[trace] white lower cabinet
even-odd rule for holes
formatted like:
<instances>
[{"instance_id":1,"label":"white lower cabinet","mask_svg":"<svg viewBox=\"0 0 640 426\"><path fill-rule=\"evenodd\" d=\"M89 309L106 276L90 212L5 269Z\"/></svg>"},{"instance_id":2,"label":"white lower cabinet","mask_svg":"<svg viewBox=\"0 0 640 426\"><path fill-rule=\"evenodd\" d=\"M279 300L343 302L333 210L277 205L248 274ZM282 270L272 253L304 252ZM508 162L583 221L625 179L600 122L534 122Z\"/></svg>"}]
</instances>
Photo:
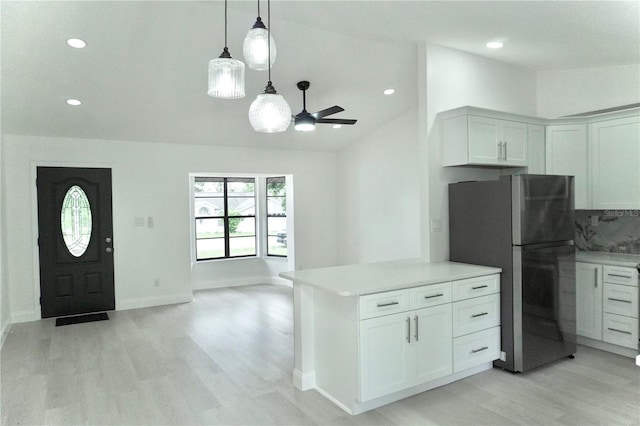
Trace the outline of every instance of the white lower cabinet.
<instances>
[{"instance_id":1,"label":"white lower cabinet","mask_svg":"<svg viewBox=\"0 0 640 426\"><path fill-rule=\"evenodd\" d=\"M576 262L577 324L577 334L592 340L580 342L589 345L595 341L637 350L639 329L638 274L637 270L633 268ZM611 347L598 349L613 349Z\"/></svg>"},{"instance_id":2,"label":"white lower cabinet","mask_svg":"<svg viewBox=\"0 0 640 426\"><path fill-rule=\"evenodd\" d=\"M428 308L364 320L360 322L361 353L361 399L365 401L448 375L452 373L452 361L451 304L447 304Z\"/></svg>"},{"instance_id":3,"label":"white lower cabinet","mask_svg":"<svg viewBox=\"0 0 640 426\"><path fill-rule=\"evenodd\" d=\"M360 402L365 402L439 379L500 358L500 310L499 275L492 275L476 278L417 287L398 291L360 296L359 301L359 352Z\"/></svg>"}]
</instances>

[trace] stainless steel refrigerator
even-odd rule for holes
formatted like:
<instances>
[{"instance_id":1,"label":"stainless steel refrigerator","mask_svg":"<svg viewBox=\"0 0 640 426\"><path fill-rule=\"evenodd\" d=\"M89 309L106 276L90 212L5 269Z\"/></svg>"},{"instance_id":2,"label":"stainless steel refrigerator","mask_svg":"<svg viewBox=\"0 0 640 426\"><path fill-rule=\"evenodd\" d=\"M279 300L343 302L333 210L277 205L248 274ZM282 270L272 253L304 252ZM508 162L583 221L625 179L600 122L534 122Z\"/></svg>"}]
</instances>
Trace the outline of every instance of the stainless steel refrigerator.
<instances>
[{"instance_id":1,"label":"stainless steel refrigerator","mask_svg":"<svg viewBox=\"0 0 640 426\"><path fill-rule=\"evenodd\" d=\"M504 176L494 181L461 182L449 185L450 257L452 261L499 267L503 270L501 277L501 342L504 359L493 364L514 372L523 372L574 354L576 349L575 249L574 245L575 223L573 177L549 175Z\"/></svg>"}]
</instances>

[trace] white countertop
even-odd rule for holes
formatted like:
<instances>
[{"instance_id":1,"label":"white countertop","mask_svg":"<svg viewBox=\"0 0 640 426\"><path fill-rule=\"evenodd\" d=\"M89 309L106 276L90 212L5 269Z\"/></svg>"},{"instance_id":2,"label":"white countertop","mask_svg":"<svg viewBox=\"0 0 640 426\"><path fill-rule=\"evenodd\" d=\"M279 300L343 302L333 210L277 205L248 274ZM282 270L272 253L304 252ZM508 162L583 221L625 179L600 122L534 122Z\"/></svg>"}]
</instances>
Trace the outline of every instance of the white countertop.
<instances>
[{"instance_id":1,"label":"white countertop","mask_svg":"<svg viewBox=\"0 0 640 426\"><path fill-rule=\"evenodd\" d=\"M340 266L284 272L280 273L280 277L290 280L297 284L303 284L315 287L342 296L355 296L456 280L501 273L501 268L490 267L451 262L428 263L420 259L406 259L401 260Z\"/></svg>"},{"instance_id":2,"label":"white countertop","mask_svg":"<svg viewBox=\"0 0 640 426\"><path fill-rule=\"evenodd\" d=\"M580 262L604 264L616 266L620 266L636 268L640 263L640 255L603 252L576 251L576 261Z\"/></svg>"}]
</instances>

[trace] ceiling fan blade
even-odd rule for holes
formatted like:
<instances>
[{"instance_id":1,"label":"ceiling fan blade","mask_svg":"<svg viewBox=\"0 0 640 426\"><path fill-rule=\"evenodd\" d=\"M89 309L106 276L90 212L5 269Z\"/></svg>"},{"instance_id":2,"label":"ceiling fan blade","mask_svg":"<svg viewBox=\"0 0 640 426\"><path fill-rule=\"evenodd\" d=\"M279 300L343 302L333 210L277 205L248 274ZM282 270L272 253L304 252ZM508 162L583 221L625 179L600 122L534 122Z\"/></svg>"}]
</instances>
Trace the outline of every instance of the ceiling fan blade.
<instances>
[{"instance_id":1,"label":"ceiling fan blade","mask_svg":"<svg viewBox=\"0 0 640 426\"><path fill-rule=\"evenodd\" d=\"M317 119L318 119L334 114L344 111L344 108L343 108L339 106L332 106L334 107L326 108L326 109L310 114L312 115Z\"/></svg>"},{"instance_id":2,"label":"ceiling fan blade","mask_svg":"<svg viewBox=\"0 0 640 426\"><path fill-rule=\"evenodd\" d=\"M358 121L355 119L320 119L316 120L316 123L338 124L352 125L356 123Z\"/></svg>"}]
</instances>

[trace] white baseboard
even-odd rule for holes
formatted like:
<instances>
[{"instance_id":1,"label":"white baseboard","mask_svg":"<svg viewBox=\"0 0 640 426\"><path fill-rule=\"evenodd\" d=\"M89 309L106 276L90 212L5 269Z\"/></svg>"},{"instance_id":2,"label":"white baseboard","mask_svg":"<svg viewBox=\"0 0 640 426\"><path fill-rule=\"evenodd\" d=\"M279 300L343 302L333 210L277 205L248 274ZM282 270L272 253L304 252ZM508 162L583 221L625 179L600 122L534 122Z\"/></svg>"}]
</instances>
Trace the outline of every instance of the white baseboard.
<instances>
[{"instance_id":1,"label":"white baseboard","mask_svg":"<svg viewBox=\"0 0 640 426\"><path fill-rule=\"evenodd\" d=\"M6 323L8 324L4 324L1 331L0 342L0 348L2 348L8 334L10 333L11 329L11 323Z\"/></svg>"},{"instance_id":2,"label":"white baseboard","mask_svg":"<svg viewBox=\"0 0 640 426\"><path fill-rule=\"evenodd\" d=\"M123 300L116 302L116 310L125 310L142 308L191 302L193 301L193 294L191 293L167 296Z\"/></svg>"},{"instance_id":3,"label":"white baseboard","mask_svg":"<svg viewBox=\"0 0 640 426\"><path fill-rule=\"evenodd\" d=\"M26 311L15 312L11 313L11 323L18 323L36 321L41 319L39 313L34 310Z\"/></svg>"},{"instance_id":4,"label":"white baseboard","mask_svg":"<svg viewBox=\"0 0 640 426\"><path fill-rule=\"evenodd\" d=\"M628 348L613 344L581 336L577 336L577 342L578 344L601 350L623 356L628 357L634 359L638 354L638 349L634 349ZM578 350L579 353L579 347Z\"/></svg>"},{"instance_id":5,"label":"white baseboard","mask_svg":"<svg viewBox=\"0 0 640 426\"><path fill-rule=\"evenodd\" d=\"M292 283L288 280L278 277L272 277L254 276L252 277L246 277L238 279L224 280L215 280L198 282L194 286L193 290L205 290L241 286L263 284L284 285L292 288Z\"/></svg>"},{"instance_id":6,"label":"white baseboard","mask_svg":"<svg viewBox=\"0 0 640 426\"><path fill-rule=\"evenodd\" d=\"M315 388L316 380L315 371L308 373L304 374L300 371L298 369L294 369L293 376L293 383L296 388L304 391Z\"/></svg>"}]
</instances>

